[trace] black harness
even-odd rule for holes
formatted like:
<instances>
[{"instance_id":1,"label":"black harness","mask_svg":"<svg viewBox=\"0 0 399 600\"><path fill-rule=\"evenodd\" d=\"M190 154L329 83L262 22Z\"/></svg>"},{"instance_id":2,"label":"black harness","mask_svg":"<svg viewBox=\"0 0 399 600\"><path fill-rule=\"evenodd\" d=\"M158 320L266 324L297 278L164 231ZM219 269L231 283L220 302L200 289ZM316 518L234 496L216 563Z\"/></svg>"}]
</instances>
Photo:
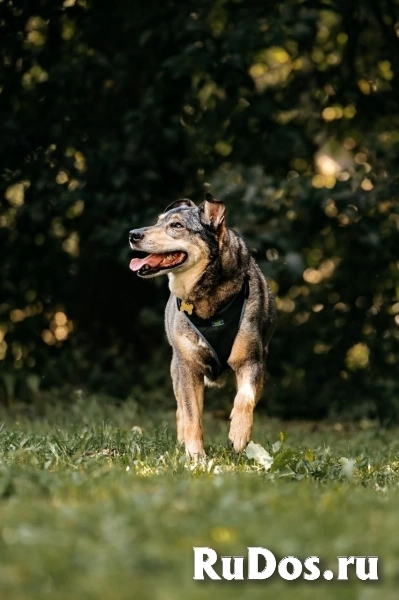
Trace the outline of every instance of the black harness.
<instances>
[{"instance_id":1,"label":"black harness","mask_svg":"<svg viewBox=\"0 0 399 600\"><path fill-rule=\"evenodd\" d=\"M242 288L225 306L209 319L203 319L194 314L189 315L185 310L181 309L182 301L177 297L177 308L182 311L187 320L190 325L206 344L211 352L215 361L212 369L215 379L220 375L222 371L228 367L227 361L231 353L232 348L240 326L249 294L249 276L245 276Z\"/></svg>"}]
</instances>

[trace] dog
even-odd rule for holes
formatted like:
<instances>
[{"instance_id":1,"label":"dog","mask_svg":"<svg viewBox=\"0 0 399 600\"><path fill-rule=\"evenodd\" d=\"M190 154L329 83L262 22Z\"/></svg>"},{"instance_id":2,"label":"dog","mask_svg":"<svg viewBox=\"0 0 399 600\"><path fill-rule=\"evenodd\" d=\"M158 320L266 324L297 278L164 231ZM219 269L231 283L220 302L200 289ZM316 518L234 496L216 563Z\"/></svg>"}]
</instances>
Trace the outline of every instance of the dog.
<instances>
[{"instance_id":1,"label":"dog","mask_svg":"<svg viewBox=\"0 0 399 600\"><path fill-rule=\"evenodd\" d=\"M167 273L171 294L166 307L165 320L166 334L173 351L171 374L177 405L176 417L178 441L185 445L186 453L195 460L204 456L202 416L205 386L223 386L225 371L232 370L235 374L237 390L230 418L229 438L236 452L243 451L251 439L254 408L262 393L268 348L276 323L276 304L270 289L259 267L251 255L243 237L225 225L225 204L208 193L200 207L188 199L177 200L168 206L155 225L129 231L130 248L148 254L143 258L133 258L130 263L130 269L146 280Z\"/></svg>"}]
</instances>

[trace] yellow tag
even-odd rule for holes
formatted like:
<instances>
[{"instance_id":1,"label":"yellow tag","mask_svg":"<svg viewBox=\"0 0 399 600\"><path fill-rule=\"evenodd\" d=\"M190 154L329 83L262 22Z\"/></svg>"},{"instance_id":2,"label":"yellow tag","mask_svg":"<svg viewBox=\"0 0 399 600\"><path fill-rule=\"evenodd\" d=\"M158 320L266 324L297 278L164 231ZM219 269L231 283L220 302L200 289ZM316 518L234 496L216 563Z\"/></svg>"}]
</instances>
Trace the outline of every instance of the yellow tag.
<instances>
[{"instance_id":1,"label":"yellow tag","mask_svg":"<svg viewBox=\"0 0 399 600\"><path fill-rule=\"evenodd\" d=\"M191 315L193 311L193 304L184 302L182 299L180 307L180 311L184 312L184 311Z\"/></svg>"}]
</instances>

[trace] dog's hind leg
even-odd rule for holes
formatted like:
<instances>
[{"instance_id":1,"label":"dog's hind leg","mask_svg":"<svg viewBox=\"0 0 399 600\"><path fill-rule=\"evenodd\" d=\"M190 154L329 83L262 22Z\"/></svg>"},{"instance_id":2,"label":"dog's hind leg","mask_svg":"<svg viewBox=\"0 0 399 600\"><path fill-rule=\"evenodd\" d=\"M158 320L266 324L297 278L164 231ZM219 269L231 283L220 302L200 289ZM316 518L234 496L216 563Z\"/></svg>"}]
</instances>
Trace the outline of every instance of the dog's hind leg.
<instances>
[{"instance_id":1,"label":"dog's hind leg","mask_svg":"<svg viewBox=\"0 0 399 600\"><path fill-rule=\"evenodd\" d=\"M176 397L177 405L176 419L177 423L177 438L180 443L184 442L187 454L195 460L197 460L204 455L202 417L204 393L204 388L203 375L196 372L195 365L188 364L179 359L178 355L174 354L172 361L171 369L174 391Z\"/></svg>"},{"instance_id":2,"label":"dog's hind leg","mask_svg":"<svg viewBox=\"0 0 399 600\"><path fill-rule=\"evenodd\" d=\"M245 363L236 371L237 389L237 393L235 397L234 404L230 417L231 421L229 436L234 448L238 452L244 450L251 438L253 423L253 414L254 408L262 393L264 378L264 372L262 366L258 363Z\"/></svg>"}]
</instances>

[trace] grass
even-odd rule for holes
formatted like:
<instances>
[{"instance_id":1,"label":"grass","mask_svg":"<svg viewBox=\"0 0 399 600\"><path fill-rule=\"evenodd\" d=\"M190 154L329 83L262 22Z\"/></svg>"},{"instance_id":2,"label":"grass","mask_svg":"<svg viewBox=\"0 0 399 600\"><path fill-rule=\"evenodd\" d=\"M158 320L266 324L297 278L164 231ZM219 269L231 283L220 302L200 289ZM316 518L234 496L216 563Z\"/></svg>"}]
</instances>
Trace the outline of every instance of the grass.
<instances>
[{"instance_id":1,"label":"grass","mask_svg":"<svg viewBox=\"0 0 399 600\"><path fill-rule=\"evenodd\" d=\"M313 598L353 600L396 599L399 581L399 522L398 518L399 446L398 430L380 431L374 423L364 421L359 424L325 423L286 423L257 415L253 439L274 455L272 469L266 472L261 465L243 455L237 457L226 443L227 423L206 415L207 461L197 466L186 462L183 451L176 447L172 413L152 416L141 412L131 402L118 407L95 398L58 404L28 407L15 406L0 415L3 424L0 435L0 598L12 600L53 598L58 599L101 600L144 599L159 600L219 598L223 599L270 598L305 600ZM273 551L278 559L291 554L303 560L312 554L321 557L322 567L336 571L337 555L378 555L381 579L377 582L360 581L351 576L348 581L285 581L276 576L262 582L193 581L193 546L211 546L221 555L245 555L247 546L262 546Z\"/></svg>"}]
</instances>

